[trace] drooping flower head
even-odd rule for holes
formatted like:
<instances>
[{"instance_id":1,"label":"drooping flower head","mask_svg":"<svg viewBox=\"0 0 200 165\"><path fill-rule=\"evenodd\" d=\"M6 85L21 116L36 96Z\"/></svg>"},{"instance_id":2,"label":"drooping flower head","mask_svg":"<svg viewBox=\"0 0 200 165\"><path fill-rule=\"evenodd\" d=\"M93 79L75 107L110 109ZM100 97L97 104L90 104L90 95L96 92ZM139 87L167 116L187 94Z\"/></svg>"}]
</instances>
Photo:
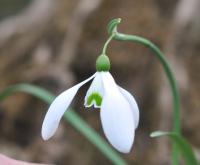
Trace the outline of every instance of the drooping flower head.
<instances>
[{"instance_id":1,"label":"drooping flower head","mask_svg":"<svg viewBox=\"0 0 200 165\"><path fill-rule=\"evenodd\" d=\"M57 128L62 117L72 101L80 87L86 83L93 79L93 80L86 94L84 102L85 107L89 107L93 106L96 108L100 108L100 116L103 129L106 137L112 146L121 152L125 153L129 153L133 144L135 133L135 129L137 128L139 121L139 112L137 104L133 96L126 90L117 85L115 81L109 71L110 67L110 62L108 57L104 54L99 56L97 60L96 65L97 72L87 79L63 92L57 96L50 106L47 112L43 122L42 129L42 136L44 140L47 140L53 136Z\"/></svg>"}]
</instances>

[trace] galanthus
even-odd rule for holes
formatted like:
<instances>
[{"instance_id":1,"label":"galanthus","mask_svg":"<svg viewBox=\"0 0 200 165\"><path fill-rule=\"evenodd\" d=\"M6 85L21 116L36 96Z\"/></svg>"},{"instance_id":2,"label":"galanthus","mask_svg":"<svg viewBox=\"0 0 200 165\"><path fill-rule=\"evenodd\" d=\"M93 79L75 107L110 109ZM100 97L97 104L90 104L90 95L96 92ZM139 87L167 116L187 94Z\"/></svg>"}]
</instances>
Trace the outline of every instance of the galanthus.
<instances>
[{"instance_id":1,"label":"galanthus","mask_svg":"<svg viewBox=\"0 0 200 165\"><path fill-rule=\"evenodd\" d=\"M133 96L129 92L118 85L116 83L109 71L110 67L110 62L108 57L104 54L99 56L96 62L96 66L97 72L87 79L63 92L57 96L50 106L47 112L43 122L42 129L42 136L44 140L47 140L53 136L57 128L62 117L72 101L80 87L88 82L93 79L93 80L86 94L84 102L85 107L89 107L93 106L96 108L100 108L100 116L103 130L107 139L114 148L123 153L129 153L134 142L135 130L137 128L139 121L139 112L137 104Z\"/></svg>"}]
</instances>

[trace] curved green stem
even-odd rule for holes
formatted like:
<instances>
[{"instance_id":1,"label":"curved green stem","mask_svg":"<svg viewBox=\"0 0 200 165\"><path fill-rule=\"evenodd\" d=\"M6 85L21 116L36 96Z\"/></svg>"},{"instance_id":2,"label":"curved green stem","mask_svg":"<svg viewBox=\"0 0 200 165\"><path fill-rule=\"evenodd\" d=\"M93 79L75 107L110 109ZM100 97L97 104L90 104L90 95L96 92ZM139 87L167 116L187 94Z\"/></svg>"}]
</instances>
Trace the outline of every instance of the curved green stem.
<instances>
[{"instance_id":1,"label":"curved green stem","mask_svg":"<svg viewBox=\"0 0 200 165\"><path fill-rule=\"evenodd\" d=\"M156 57L162 65L170 84L172 96L173 98L173 131L178 134L181 135L180 108L180 100L179 96L175 79L168 63L163 54L158 47L148 40L144 38L137 36L133 35L129 35L120 33L117 32L117 25L120 23L121 19L114 19L109 23L108 28L108 32L110 35L114 35L113 39L121 41L129 41L138 43L143 45L151 49ZM173 145L172 160L172 164L175 165L179 164L178 163L178 150L176 145L174 143Z\"/></svg>"},{"instance_id":2,"label":"curved green stem","mask_svg":"<svg viewBox=\"0 0 200 165\"><path fill-rule=\"evenodd\" d=\"M108 45L111 41L115 35L115 33L112 33L106 42L103 47L102 54L105 55L106 53L107 47Z\"/></svg>"},{"instance_id":3,"label":"curved green stem","mask_svg":"<svg viewBox=\"0 0 200 165\"><path fill-rule=\"evenodd\" d=\"M146 39L138 36L116 33L116 34L114 37L114 39L122 41L130 41L134 42L139 43L151 49L155 54L154 54L158 60L159 60L162 65L168 79L170 84L173 100L173 126L174 132L179 133L181 133L180 118L180 101L179 96L175 79L168 63L165 58L163 53L160 51L158 47L153 44L153 43Z\"/></svg>"}]
</instances>

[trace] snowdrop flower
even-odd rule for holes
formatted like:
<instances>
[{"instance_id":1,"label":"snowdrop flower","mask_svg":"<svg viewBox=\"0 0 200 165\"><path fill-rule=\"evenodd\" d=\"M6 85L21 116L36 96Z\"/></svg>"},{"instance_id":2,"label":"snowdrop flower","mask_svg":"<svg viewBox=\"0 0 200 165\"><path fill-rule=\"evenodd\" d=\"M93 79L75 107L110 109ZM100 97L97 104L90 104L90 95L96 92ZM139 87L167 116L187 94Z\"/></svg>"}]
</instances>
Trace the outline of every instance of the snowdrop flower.
<instances>
[{"instance_id":1,"label":"snowdrop flower","mask_svg":"<svg viewBox=\"0 0 200 165\"><path fill-rule=\"evenodd\" d=\"M106 55L100 55L97 60L96 65L97 72L89 78L74 86L65 91L55 98L48 110L44 119L42 127L42 136L44 140L47 140L53 136L57 128L62 117L72 101L80 87L88 82L93 79L93 80L86 94L84 102L85 107L89 107L93 106L96 108L100 108L100 116L103 130L107 139L111 144L115 148L119 151L123 153L129 153L133 144L135 133L135 129L137 128L139 121L139 112L137 104L133 96L127 91L121 87L117 85L111 74L109 73L110 65L110 61Z\"/></svg>"}]
</instances>

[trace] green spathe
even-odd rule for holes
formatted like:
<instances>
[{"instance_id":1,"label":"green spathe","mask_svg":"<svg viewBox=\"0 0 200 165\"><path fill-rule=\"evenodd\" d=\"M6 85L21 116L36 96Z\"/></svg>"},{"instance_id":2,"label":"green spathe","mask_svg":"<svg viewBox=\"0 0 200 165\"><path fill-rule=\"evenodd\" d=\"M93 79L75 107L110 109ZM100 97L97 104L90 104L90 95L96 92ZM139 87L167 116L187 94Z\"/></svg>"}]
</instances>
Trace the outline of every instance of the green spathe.
<instances>
[{"instance_id":1,"label":"green spathe","mask_svg":"<svg viewBox=\"0 0 200 165\"><path fill-rule=\"evenodd\" d=\"M109 71L110 69L110 61L107 55L103 54L99 56L96 61L96 70L99 71Z\"/></svg>"}]
</instances>

